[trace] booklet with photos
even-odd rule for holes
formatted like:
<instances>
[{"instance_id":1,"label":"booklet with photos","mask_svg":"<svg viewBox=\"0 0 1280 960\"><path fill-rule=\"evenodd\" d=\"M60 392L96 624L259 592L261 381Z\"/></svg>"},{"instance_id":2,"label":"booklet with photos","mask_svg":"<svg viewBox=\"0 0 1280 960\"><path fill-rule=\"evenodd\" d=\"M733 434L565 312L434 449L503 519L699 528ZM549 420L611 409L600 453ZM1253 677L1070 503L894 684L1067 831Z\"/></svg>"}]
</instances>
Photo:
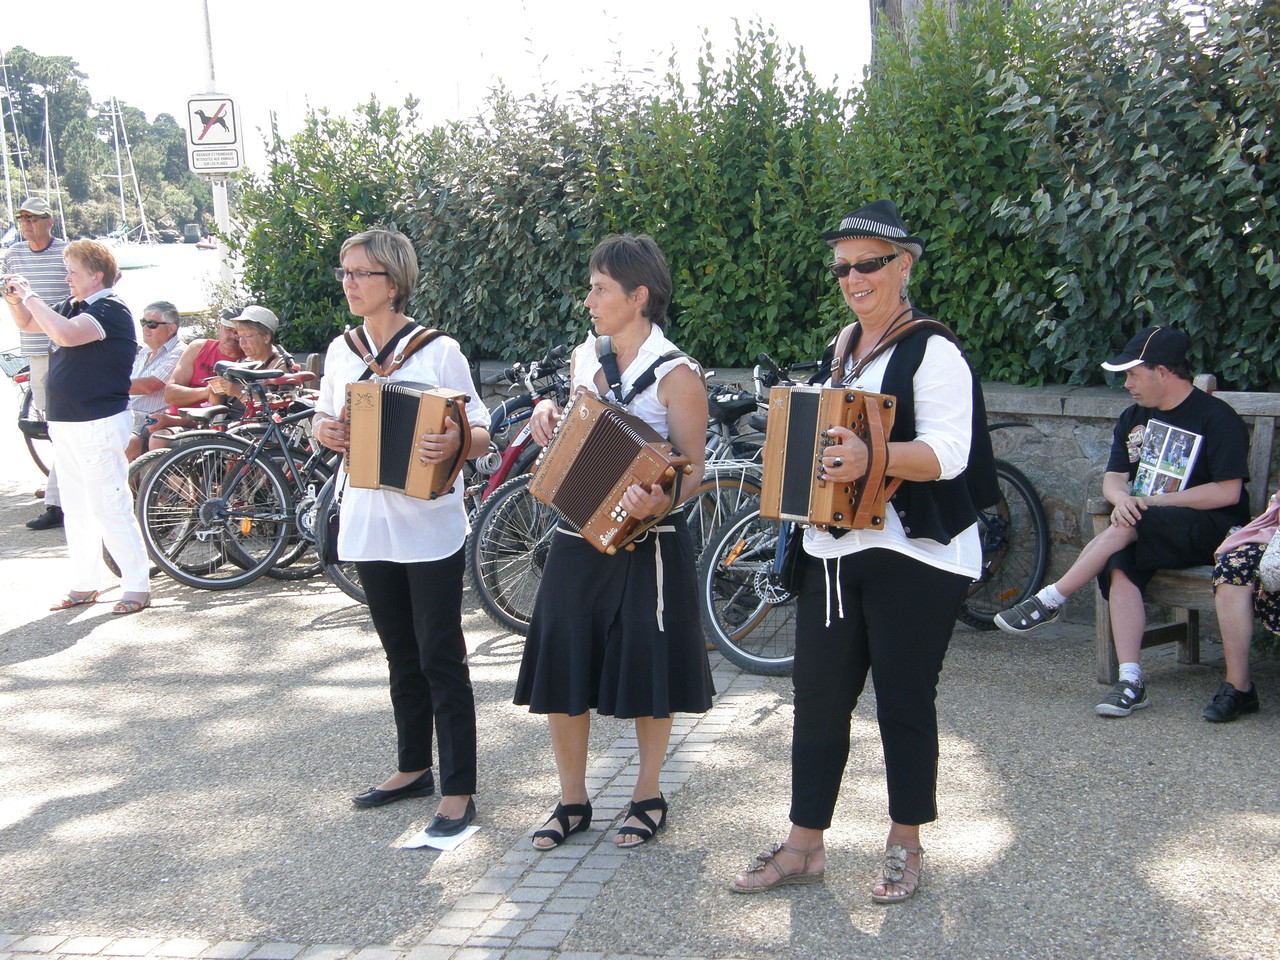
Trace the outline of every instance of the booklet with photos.
<instances>
[{"instance_id":1,"label":"booklet with photos","mask_svg":"<svg viewBox=\"0 0 1280 960\"><path fill-rule=\"evenodd\" d=\"M1203 437L1199 434L1173 426L1157 419L1152 419L1148 421L1139 459L1139 468L1133 483L1132 493L1136 496L1157 496L1185 488L1196 460Z\"/></svg>"}]
</instances>

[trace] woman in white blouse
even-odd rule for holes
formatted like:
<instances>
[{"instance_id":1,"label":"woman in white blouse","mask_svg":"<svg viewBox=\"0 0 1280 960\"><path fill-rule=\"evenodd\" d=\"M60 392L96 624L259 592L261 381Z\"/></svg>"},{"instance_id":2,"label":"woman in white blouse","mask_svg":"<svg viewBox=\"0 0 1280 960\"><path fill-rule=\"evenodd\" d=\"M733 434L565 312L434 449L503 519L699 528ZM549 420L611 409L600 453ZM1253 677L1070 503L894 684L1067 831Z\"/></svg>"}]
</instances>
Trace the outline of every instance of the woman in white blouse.
<instances>
[{"instance_id":1,"label":"woman in white blouse","mask_svg":"<svg viewBox=\"0 0 1280 960\"><path fill-rule=\"evenodd\" d=\"M881 529L829 533L810 528L805 534L797 619L794 689L791 826L788 838L731 881L733 892L761 893L779 886L820 881L825 869L824 831L830 827L850 746L851 715L870 671L886 767L890 821L884 858L870 895L878 903L897 903L915 895L921 871L920 825L936 820L937 722L934 701L939 674L960 605L982 562L975 511L998 498L980 388L950 331L913 308L908 299L909 272L924 253L924 241L909 234L890 200L880 200L853 212L823 237L834 249L833 273L856 320L838 337L831 367L831 385L896 396L896 415L888 446L888 477L902 480ZM837 484L856 482L867 470L867 448L855 434L836 425L816 472Z\"/></svg>"},{"instance_id":2,"label":"woman in white blouse","mask_svg":"<svg viewBox=\"0 0 1280 960\"><path fill-rule=\"evenodd\" d=\"M464 563L462 547L468 527L459 484L451 492L432 500L415 499L393 491L345 487L341 493L338 555L356 564L367 597L370 613L387 656L398 744L398 772L352 799L359 806L375 807L406 798L432 795L436 786L432 768L432 730L438 740L440 804L427 832L441 837L459 833L475 818L476 756L476 720L461 620ZM339 277L352 314L363 319L361 332L376 355L400 335L402 343L417 325L403 314L418 274L416 255L407 237L389 230L370 230L350 238L342 245ZM423 382L467 393L467 417L471 424L487 424L488 414L473 385L468 364L455 339L440 336L407 358L389 379ZM369 366L338 336L328 349L314 425L315 435L326 448L345 453L350 443L343 408L346 384L359 380ZM445 433L422 435L417 448L423 463L452 461L463 440L456 424L449 422ZM485 449L489 434L482 426L471 426L471 448Z\"/></svg>"}]
</instances>

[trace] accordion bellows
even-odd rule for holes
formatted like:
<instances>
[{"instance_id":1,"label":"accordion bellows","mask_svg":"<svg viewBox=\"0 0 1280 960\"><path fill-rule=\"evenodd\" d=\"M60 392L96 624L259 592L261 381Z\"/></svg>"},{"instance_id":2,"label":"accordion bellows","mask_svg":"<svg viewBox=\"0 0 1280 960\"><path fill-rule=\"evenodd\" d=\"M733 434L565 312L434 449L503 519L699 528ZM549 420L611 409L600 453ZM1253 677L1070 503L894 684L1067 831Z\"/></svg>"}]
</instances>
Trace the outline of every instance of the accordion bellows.
<instances>
[{"instance_id":1,"label":"accordion bellows","mask_svg":"<svg viewBox=\"0 0 1280 960\"><path fill-rule=\"evenodd\" d=\"M348 450L343 460L352 487L389 490L420 499L433 499L451 490L469 452L470 432L466 411L467 395L458 391L411 381L370 381L351 382L346 388L346 421L350 429ZM459 424L461 445L453 460L434 464L422 463L416 451L419 438L424 434L441 434L450 418Z\"/></svg>"},{"instance_id":2,"label":"accordion bellows","mask_svg":"<svg viewBox=\"0 0 1280 960\"><path fill-rule=\"evenodd\" d=\"M848 529L883 529L886 503L887 446L897 403L891 395L813 386L784 386L771 388L766 433L760 514L764 518ZM866 476L851 484L817 479L818 463L826 447L836 443L825 434L832 425L847 427L867 444L869 461Z\"/></svg>"},{"instance_id":3,"label":"accordion bellows","mask_svg":"<svg viewBox=\"0 0 1280 960\"><path fill-rule=\"evenodd\" d=\"M612 554L627 544L646 518L629 517L621 505L622 494L634 482L649 487L657 483L670 490L678 469L689 473L690 461L641 419L588 392L576 396L565 409L552 439L540 456L528 489L532 495L555 510L563 520L601 552Z\"/></svg>"}]
</instances>

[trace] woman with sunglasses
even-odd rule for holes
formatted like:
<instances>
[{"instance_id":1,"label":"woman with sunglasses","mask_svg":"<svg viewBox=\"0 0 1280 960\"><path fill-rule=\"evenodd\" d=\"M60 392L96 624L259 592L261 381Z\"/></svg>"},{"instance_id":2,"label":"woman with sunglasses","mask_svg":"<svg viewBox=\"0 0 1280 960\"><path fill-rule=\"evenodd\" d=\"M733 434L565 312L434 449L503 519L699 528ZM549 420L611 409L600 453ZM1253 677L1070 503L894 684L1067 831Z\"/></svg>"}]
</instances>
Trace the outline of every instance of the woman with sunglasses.
<instances>
[{"instance_id":1,"label":"woman with sunglasses","mask_svg":"<svg viewBox=\"0 0 1280 960\"><path fill-rule=\"evenodd\" d=\"M356 563L369 611L387 658L398 745L397 772L352 798L354 805L369 808L440 792L440 802L426 832L434 837L460 834L476 817L477 739L474 700L461 621L466 517L459 481L449 492L430 501L392 491L341 486L338 552L342 560ZM314 435L326 448L346 454L350 433L344 417L345 387L375 372L393 379L432 384L466 393L471 450L486 449L488 414L473 384L468 362L454 339L440 335L415 352L399 354L420 327L403 313L418 276L417 258L409 238L391 230L373 229L348 238L341 247L341 267L336 270L351 312L363 321L352 337L369 354L357 353L341 335L328 348L313 425ZM453 462L464 439L451 419L444 434L422 434L416 450L423 463ZM433 732L439 752L439 783L432 771Z\"/></svg>"},{"instance_id":2,"label":"woman with sunglasses","mask_svg":"<svg viewBox=\"0 0 1280 960\"><path fill-rule=\"evenodd\" d=\"M759 893L784 885L821 881L825 867L824 832L830 828L849 751L851 717L869 671L872 677L887 778L890 820L881 868L870 892L875 903L897 903L915 894L922 870L921 825L936 820L937 722L934 702L939 674L961 602L981 566L981 546L975 521L977 508L998 498L980 388L951 331L914 308L907 293L911 270L924 253L925 241L909 234L892 202L880 200L852 212L823 237L833 248L832 272L855 319L836 339L829 371L831 386L896 396L896 415L888 443L888 477L902 480L881 529L829 533L810 527L804 535L796 632L790 830L788 838L731 881L733 892ZM833 425L816 474L840 485L855 482L867 471L867 447L851 430Z\"/></svg>"}]
</instances>

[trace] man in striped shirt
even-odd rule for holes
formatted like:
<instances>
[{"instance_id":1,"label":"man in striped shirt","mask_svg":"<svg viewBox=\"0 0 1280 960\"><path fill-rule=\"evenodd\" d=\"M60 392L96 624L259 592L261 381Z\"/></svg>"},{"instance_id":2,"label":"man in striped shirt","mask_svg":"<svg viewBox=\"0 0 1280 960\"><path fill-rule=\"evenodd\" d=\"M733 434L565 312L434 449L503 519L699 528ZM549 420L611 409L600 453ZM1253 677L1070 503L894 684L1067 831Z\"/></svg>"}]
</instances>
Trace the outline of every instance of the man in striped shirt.
<instances>
[{"instance_id":1,"label":"man in striped shirt","mask_svg":"<svg viewBox=\"0 0 1280 960\"><path fill-rule=\"evenodd\" d=\"M17 242L5 252L2 274L27 277L33 291L48 303L56 303L67 298L69 291L63 257L66 241L52 237L53 215L49 203L42 198L30 197L23 201L17 212L18 224L25 242ZM34 407L43 412L46 405L46 383L49 366L50 339L41 332L20 332L20 351L29 358L31 387ZM29 528L39 530L62 527L63 520L55 473L51 465L44 493L45 511L26 523Z\"/></svg>"}]
</instances>

